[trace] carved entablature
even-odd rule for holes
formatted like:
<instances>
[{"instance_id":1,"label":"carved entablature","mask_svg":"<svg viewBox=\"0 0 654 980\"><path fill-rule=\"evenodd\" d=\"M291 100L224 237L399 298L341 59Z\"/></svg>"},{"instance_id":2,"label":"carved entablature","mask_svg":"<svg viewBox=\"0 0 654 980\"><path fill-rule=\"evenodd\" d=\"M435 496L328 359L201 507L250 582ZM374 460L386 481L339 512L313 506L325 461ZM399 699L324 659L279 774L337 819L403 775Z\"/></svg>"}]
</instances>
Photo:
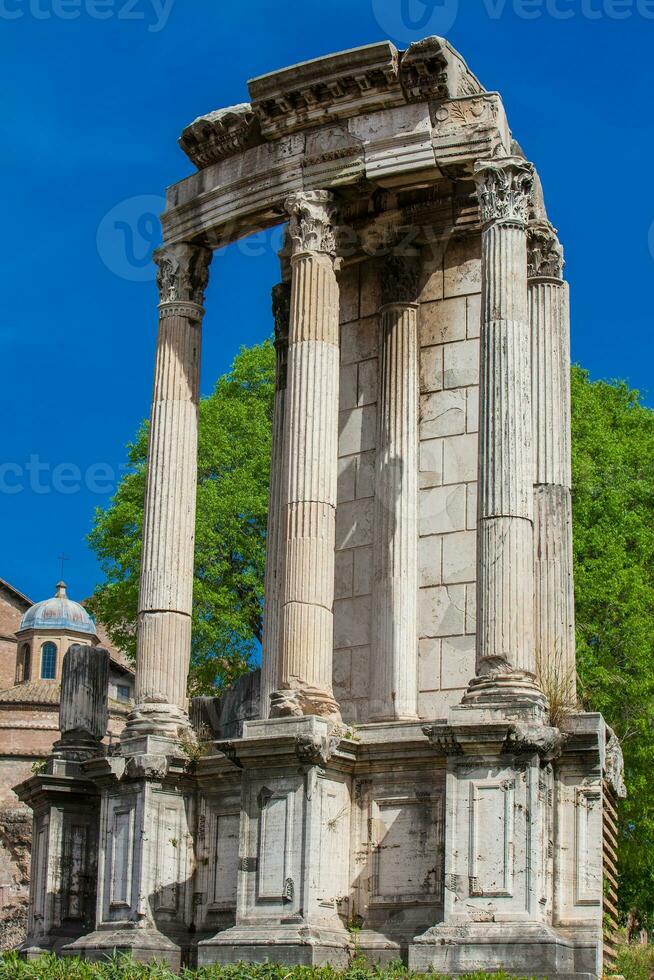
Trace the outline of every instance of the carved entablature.
<instances>
[{"instance_id":1,"label":"carved entablature","mask_svg":"<svg viewBox=\"0 0 654 980\"><path fill-rule=\"evenodd\" d=\"M555 230L549 222L541 222L530 224L528 228L528 278L562 278L564 263L563 249L559 241Z\"/></svg>"},{"instance_id":2,"label":"carved entablature","mask_svg":"<svg viewBox=\"0 0 654 980\"><path fill-rule=\"evenodd\" d=\"M211 249L186 243L181 243L160 248L155 251L153 258L158 267L157 280L160 296L160 304L193 304L198 307L203 307L204 295L209 279L209 267L213 254Z\"/></svg>"},{"instance_id":3,"label":"carved entablature","mask_svg":"<svg viewBox=\"0 0 654 980\"><path fill-rule=\"evenodd\" d=\"M477 186L481 220L484 225L497 222L527 226L530 195L534 180L534 166L518 157L508 157L502 159L481 161L476 164L474 173Z\"/></svg>"},{"instance_id":4,"label":"carved entablature","mask_svg":"<svg viewBox=\"0 0 654 980\"><path fill-rule=\"evenodd\" d=\"M210 165L261 143L262 139L258 118L249 103L243 103L235 106L217 110L197 118L183 130L179 142L181 148L198 169L202 169Z\"/></svg>"},{"instance_id":5,"label":"carved entablature","mask_svg":"<svg viewBox=\"0 0 654 980\"><path fill-rule=\"evenodd\" d=\"M251 80L248 85L253 108L259 118L263 135L268 139L275 139L311 125L325 123L332 119L342 119L403 103L404 99L399 80L399 51L389 42L382 42L317 59Z\"/></svg>"},{"instance_id":6,"label":"carved entablature","mask_svg":"<svg viewBox=\"0 0 654 980\"><path fill-rule=\"evenodd\" d=\"M333 222L336 208L331 193L324 191L313 191L291 195L287 200L285 206L289 219L289 227L288 232L293 256L305 252L320 252L334 256L336 252L336 243Z\"/></svg>"},{"instance_id":7,"label":"carved entablature","mask_svg":"<svg viewBox=\"0 0 654 980\"><path fill-rule=\"evenodd\" d=\"M431 36L414 43L402 55L400 65L400 75L406 98L408 102L450 99L483 93L483 87L469 69L465 62L445 39L435 36Z\"/></svg>"},{"instance_id":8,"label":"carved entablature","mask_svg":"<svg viewBox=\"0 0 654 980\"><path fill-rule=\"evenodd\" d=\"M414 192L443 180L470 181L476 161L511 157L510 132L501 99L497 93L486 93L460 56L442 38L428 38L401 52L388 41L321 58L257 78L249 83L251 103L199 118L183 135L183 146L198 166L211 166L199 182L197 173L170 188L162 222L165 242L202 241L218 247L276 224L283 213L283 201L291 194L316 190L336 191L343 204L377 192Z\"/></svg>"},{"instance_id":9,"label":"carved entablature","mask_svg":"<svg viewBox=\"0 0 654 980\"><path fill-rule=\"evenodd\" d=\"M445 39L433 36L413 44L404 52L399 52L394 45L387 41L332 55L260 77L248 82L253 109L261 122L261 132L266 139L275 139L301 129L339 119L346 119L406 103L453 98L482 93L484 89L463 60Z\"/></svg>"}]
</instances>

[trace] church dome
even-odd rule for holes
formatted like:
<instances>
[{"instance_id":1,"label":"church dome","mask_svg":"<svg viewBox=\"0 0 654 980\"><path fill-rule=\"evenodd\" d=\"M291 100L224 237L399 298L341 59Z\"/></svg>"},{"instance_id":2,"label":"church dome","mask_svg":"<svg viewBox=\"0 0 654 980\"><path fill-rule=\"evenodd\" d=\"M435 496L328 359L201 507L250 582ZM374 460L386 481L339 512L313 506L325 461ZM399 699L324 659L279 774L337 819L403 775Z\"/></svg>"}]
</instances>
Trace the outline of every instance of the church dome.
<instances>
[{"instance_id":1,"label":"church dome","mask_svg":"<svg viewBox=\"0 0 654 980\"><path fill-rule=\"evenodd\" d=\"M96 636L96 626L94 621L87 611L79 604L68 598L66 582L59 582L56 587L55 596L31 606L23 616L20 624L19 631L31 629L39 630L48 629L67 630Z\"/></svg>"}]
</instances>

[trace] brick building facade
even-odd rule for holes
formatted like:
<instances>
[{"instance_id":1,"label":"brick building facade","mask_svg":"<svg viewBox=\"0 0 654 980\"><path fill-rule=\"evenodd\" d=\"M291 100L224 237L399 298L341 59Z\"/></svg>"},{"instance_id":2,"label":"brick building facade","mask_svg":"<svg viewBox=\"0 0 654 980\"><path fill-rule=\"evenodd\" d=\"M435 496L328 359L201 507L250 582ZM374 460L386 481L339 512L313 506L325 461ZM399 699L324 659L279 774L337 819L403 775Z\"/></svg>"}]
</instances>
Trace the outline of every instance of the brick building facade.
<instances>
[{"instance_id":1,"label":"brick building facade","mask_svg":"<svg viewBox=\"0 0 654 980\"><path fill-rule=\"evenodd\" d=\"M133 673L122 655L110 645L102 627L95 624L82 607L68 599L65 585L60 582L55 598L36 604L9 583L0 578L0 949L12 947L23 938L28 894L32 813L14 796L13 787L27 778L50 753L54 742L59 736L58 721L61 668L66 650L74 643L106 646L111 653L109 739L117 738L124 725L133 692Z\"/></svg>"}]
</instances>

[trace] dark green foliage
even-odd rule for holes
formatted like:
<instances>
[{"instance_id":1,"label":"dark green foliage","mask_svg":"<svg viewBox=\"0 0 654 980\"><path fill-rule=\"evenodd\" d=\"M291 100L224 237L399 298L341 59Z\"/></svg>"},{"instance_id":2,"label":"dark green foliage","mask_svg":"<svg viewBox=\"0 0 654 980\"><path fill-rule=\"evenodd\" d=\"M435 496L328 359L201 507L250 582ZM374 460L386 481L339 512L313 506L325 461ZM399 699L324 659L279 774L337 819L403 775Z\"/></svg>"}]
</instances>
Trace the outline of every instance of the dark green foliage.
<instances>
[{"instance_id":1,"label":"dark green foliage","mask_svg":"<svg viewBox=\"0 0 654 980\"><path fill-rule=\"evenodd\" d=\"M626 945L620 948L616 962L615 973L623 975L626 980L650 980L654 974L654 946Z\"/></svg>"},{"instance_id":2,"label":"dark green foliage","mask_svg":"<svg viewBox=\"0 0 654 980\"><path fill-rule=\"evenodd\" d=\"M573 435L573 503L578 665L583 702L588 709L601 712L622 741L629 798L620 805L620 906L623 914L636 907L644 924L654 926L654 794L652 776L654 745L654 412L640 404L639 394L622 383L591 382L586 372L575 366L572 373Z\"/></svg>"}]
</instances>

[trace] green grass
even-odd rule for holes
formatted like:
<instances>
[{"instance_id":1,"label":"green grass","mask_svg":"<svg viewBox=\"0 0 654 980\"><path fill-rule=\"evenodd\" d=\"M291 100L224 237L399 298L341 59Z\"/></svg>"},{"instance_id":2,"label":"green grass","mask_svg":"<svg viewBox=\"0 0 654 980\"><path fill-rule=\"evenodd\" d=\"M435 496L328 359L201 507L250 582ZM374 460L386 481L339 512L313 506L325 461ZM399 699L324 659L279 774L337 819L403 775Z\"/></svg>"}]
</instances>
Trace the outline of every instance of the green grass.
<instances>
[{"instance_id":1,"label":"green grass","mask_svg":"<svg viewBox=\"0 0 654 980\"><path fill-rule=\"evenodd\" d=\"M154 965L144 965L136 963L128 957L118 956L102 963L88 963L75 959L59 959L54 956L48 956L32 962L21 961L15 954L8 954L0 959L0 980L173 980L177 976L166 967ZM197 971L183 970L180 976L185 980L408 980L419 975L411 973L400 964L392 964L384 968L372 967L363 960L356 960L344 973L329 968L285 967L272 964L254 965L212 966ZM476 973L468 975L467 980L507 980L517 980L503 973L491 974ZM429 974L429 980L440 980L435 974Z\"/></svg>"},{"instance_id":2,"label":"green grass","mask_svg":"<svg viewBox=\"0 0 654 980\"><path fill-rule=\"evenodd\" d=\"M620 948L617 959L615 972L624 976L626 980L650 980L654 975L654 945L643 946L639 945L625 945Z\"/></svg>"}]
</instances>

